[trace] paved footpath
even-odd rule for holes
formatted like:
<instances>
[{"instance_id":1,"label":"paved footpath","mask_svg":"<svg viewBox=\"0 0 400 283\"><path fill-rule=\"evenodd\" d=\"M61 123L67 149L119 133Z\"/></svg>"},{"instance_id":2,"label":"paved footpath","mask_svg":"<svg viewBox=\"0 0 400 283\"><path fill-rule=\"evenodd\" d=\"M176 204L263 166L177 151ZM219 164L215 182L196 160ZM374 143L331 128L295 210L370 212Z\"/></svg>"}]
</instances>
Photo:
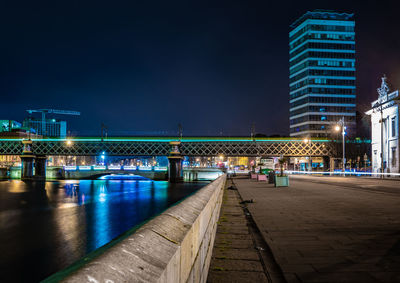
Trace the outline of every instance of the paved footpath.
<instances>
[{"instance_id":1,"label":"paved footpath","mask_svg":"<svg viewBox=\"0 0 400 283\"><path fill-rule=\"evenodd\" d=\"M262 237L251 218L246 210L245 205L240 204L241 200L237 190L233 190L225 189L221 211L214 248L207 281L214 282L285 282L282 274L272 257ZM227 188L233 184L228 179Z\"/></svg>"},{"instance_id":2,"label":"paved footpath","mask_svg":"<svg viewBox=\"0 0 400 283\"><path fill-rule=\"evenodd\" d=\"M288 282L400 282L400 182L353 178L298 176L291 176L289 188L276 188L271 184L245 179L234 179L234 181L243 200L253 199L255 203L249 203L248 208L263 237L267 243Z\"/></svg>"}]
</instances>

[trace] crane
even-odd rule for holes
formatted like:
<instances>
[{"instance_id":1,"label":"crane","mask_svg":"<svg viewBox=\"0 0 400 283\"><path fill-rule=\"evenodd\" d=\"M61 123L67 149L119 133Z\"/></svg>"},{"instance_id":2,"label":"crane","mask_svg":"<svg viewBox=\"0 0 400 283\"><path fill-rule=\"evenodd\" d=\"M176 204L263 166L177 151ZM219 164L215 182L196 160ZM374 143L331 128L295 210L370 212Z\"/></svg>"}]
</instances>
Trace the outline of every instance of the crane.
<instances>
[{"instance_id":1,"label":"crane","mask_svg":"<svg viewBox=\"0 0 400 283\"><path fill-rule=\"evenodd\" d=\"M79 116L81 112L77 111L65 110L47 109L34 109L36 110L29 109L31 110L26 110L29 114L36 113L41 113L42 120L41 124L42 130L42 134L45 135L46 131L46 114L53 114L70 115L74 115Z\"/></svg>"}]
</instances>

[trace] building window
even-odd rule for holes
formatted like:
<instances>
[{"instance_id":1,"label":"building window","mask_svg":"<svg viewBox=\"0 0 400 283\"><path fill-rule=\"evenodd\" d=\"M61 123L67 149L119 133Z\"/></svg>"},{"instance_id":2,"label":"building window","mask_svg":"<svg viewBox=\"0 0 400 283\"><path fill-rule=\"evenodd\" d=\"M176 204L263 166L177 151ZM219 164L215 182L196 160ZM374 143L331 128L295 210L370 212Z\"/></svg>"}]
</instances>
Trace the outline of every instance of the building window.
<instances>
[{"instance_id":1,"label":"building window","mask_svg":"<svg viewBox=\"0 0 400 283\"><path fill-rule=\"evenodd\" d=\"M396 135L396 117L392 117L391 121L391 125L392 131L391 130L392 134L392 137L395 137Z\"/></svg>"},{"instance_id":2,"label":"building window","mask_svg":"<svg viewBox=\"0 0 400 283\"><path fill-rule=\"evenodd\" d=\"M395 167L396 165L397 160L396 155L396 147L392 147L392 160L391 164L392 162L392 167Z\"/></svg>"}]
</instances>

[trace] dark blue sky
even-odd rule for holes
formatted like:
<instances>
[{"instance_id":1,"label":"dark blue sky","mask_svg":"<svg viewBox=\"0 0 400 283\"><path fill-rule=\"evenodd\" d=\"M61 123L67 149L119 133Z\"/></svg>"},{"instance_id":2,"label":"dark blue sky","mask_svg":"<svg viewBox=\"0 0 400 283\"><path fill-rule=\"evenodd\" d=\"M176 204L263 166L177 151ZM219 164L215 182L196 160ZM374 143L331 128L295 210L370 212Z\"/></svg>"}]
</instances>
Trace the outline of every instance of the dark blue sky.
<instances>
[{"instance_id":1,"label":"dark blue sky","mask_svg":"<svg viewBox=\"0 0 400 283\"><path fill-rule=\"evenodd\" d=\"M108 126L110 133L155 133L159 131L176 132L178 123L182 123L185 134L204 134L249 135L251 124L255 121L257 133L288 135L288 39L289 25L307 10L328 9L356 13L357 59L357 91L360 110L375 98L381 75L385 72L394 86L400 89L400 45L398 13L393 1L329 1L330 5L317 1L214 1L11 1L2 4L0 62L1 119L13 119L21 121L26 115L25 109L48 108L82 111L81 117L57 116L68 120L70 129L80 134L99 134L102 121Z\"/></svg>"}]
</instances>

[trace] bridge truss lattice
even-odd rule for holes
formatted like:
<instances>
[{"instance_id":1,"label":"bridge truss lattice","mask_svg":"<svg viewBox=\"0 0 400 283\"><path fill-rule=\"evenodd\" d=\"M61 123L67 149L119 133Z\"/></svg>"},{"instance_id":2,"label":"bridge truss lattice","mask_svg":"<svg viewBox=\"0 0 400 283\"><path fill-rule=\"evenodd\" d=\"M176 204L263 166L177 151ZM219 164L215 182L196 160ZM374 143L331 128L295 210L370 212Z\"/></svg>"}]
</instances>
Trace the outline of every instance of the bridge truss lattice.
<instances>
[{"instance_id":1,"label":"bridge truss lattice","mask_svg":"<svg viewBox=\"0 0 400 283\"><path fill-rule=\"evenodd\" d=\"M229 156L290 156L294 157L299 156L333 156L333 145L327 142L315 142L307 143L296 141L272 141L267 142L261 141L215 141L193 142L182 142L180 146L180 151L183 156L216 156L220 155ZM169 142L161 141L158 142L150 141L74 141L69 145L64 141L37 141L33 140L32 149L33 154L40 155L89 156L99 155L103 152L110 156L168 156L170 148ZM18 140L10 140L4 141L0 140L0 155L18 155L22 153L22 143Z\"/></svg>"}]
</instances>

